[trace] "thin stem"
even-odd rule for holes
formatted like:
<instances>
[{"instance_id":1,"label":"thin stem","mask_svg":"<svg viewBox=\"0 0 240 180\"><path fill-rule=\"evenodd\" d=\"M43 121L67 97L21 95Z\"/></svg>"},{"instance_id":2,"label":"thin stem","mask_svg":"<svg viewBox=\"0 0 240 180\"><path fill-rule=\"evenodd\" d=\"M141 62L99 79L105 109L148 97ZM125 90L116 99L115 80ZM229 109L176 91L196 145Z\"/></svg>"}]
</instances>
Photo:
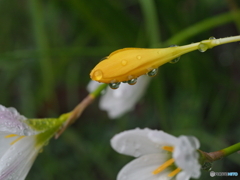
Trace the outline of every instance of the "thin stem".
<instances>
[{"instance_id":1,"label":"thin stem","mask_svg":"<svg viewBox=\"0 0 240 180\"><path fill-rule=\"evenodd\" d=\"M102 84L98 86L94 91L90 93L94 98L98 97L101 93L108 85L109 84Z\"/></svg>"},{"instance_id":2,"label":"thin stem","mask_svg":"<svg viewBox=\"0 0 240 180\"><path fill-rule=\"evenodd\" d=\"M238 143L237 143L231 146L221 150L224 154L224 156L227 156L240 150L240 142Z\"/></svg>"},{"instance_id":3,"label":"thin stem","mask_svg":"<svg viewBox=\"0 0 240 180\"><path fill-rule=\"evenodd\" d=\"M209 18L198 23L185 29L179 33L167 40L167 41L163 44L167 46L173 44L177 44L181 43L185 40L190 38L202 32L220 25L222 25L232 21L235 20L235 16L236 16L240 15L240 11L235 11L233 16L232 12L225 13L211 18Z\"/></svg>"},{"instance_id":4,"label":"thin stem","mask_svg":"<svg viewBox=\"0 0 240 180\"><path fill-rule=\"evenodd\" d=\"M94 101L96 97L98 97L101 93L107 86L109 84L101 84L92 92L81 101L69 114L69 116L62 128L55 134L55 139L56 139L65 131L68 126L76 121L81 115L86 108Z\"/></svg>"},{"instance_id":5,"label":"thin stem","mask_svg":"<svg viewBox=\"0 0 240 180\"><path fill-rule=\"evenodd\" d=\"M222 158L232 154L240 150L240 143L237 143L233 145L218 151L210 152L209 153L199 150L198 150L201 155L200 158L200 163L203 164L206 162L211 162L211 163L217 160L222 159Z\"/></svg>"}]
</instances>

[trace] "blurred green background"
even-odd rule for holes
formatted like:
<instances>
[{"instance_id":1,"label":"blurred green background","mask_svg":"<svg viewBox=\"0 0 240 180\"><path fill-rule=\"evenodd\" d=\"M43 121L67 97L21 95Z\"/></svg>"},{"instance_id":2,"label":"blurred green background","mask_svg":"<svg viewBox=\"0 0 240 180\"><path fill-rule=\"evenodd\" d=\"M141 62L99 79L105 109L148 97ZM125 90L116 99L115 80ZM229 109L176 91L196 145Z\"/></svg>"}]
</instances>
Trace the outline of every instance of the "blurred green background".
<instances>
[{"instance_id":1,"label":"blurred green background","mask_svg":"<svg viewBox=\"0 0 240 180\"><path fill-rule=\"evenodd\" d=\"M232 0L198 0L97 0L0 0L0 103L7 107L12 106L27 117L57 117L61 114L70 111L87 95L86 86L90 80L89 75L90 71L101 59L117 49L127 47L166 47L172 44L183 45L207 39L211 36L218 38L236 35L240 33L240 2ZM195 136L201 141L201 149L208 152L224 148L239 141L240 133L239 117L240 97L240 47L239 43L232 43L213 48L203 53L196 51L182 56L179 62L175 64L167 64L160 67L158 75L152 79L151 83L146 93L136 106L135 110L116 120L110 120L106 112L99 110L97 101L86 109L80 119L74 124L57 140L53 140L38 157L26 180L64 180L69 179L78 180L115 179L118 172L123 166L133 158L118 154L110 146L109 140L118 132L138 127L142 128L146 127L162 130L177 136L182 134ZM236 153L213 164L213 170L217 172L240 172L240 154ZM200 179L210 179L209 173L203 171ZM224 177L216 177L213 179L224 179Z\"/></svg>"}]
</instances>

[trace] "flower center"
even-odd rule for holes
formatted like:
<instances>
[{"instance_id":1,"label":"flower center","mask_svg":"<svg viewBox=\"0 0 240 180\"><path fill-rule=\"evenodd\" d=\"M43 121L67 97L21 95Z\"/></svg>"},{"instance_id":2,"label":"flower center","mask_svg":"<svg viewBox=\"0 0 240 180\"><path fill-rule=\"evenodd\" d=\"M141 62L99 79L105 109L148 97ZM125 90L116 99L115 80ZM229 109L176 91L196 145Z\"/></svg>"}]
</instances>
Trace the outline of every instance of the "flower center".
<instances>
[{"instance_id":1,"label":"flower center","mask_svg":"<svg viewBox=\"0 0 240 180\"><path fill-rule=\"evenodd\" d=\"M8 134L10 135L6 135L5 138L9 138L16 137L17 135L18 138L11 142L10 145L12 145L16 143L18 141L25 137L26 136L21 136L14 134Z\"/></svg>"},{"instance_id":2,"label":"flower center","mask_svg":"<svg viewBox=\"0 0 240 180\"><path fill-rule=\"evenodd\" d=\"M154 175L155 175L161 172L174 163L175 160L172 158L168 160L152 172ZM179 173L181 170L182 169L178 167L170 173L169 172L168 177L172 177ZM161 148L167 151L172 152L173 152L174 148L170 146L164 146Z\"/></svg>"}]
</instances>

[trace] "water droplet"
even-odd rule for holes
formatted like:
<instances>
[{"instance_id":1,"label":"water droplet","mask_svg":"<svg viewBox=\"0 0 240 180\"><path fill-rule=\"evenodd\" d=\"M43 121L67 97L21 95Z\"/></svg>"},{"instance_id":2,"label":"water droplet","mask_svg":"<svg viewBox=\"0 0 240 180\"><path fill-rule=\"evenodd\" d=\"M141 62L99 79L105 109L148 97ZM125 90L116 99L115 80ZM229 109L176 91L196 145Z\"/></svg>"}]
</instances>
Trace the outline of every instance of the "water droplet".
<instances>
[{"instance_id":1,"label":"water droplet","mask_svg":"<svg viewBox=\"0 0 240 180\"><path fill-rule=\"evenodd\" d=\"M130 85L133 85L137 83L137 78L133 79L132 79L128 81L129 86Z\"/></svg>"},{"instance_id":2,"label":"water droplet","mask_svg":"<svg viewBox=\"0 0 240 180\"><path fill-rule=\"evenodd\" d=\"M116 82L112 83L109 83L109 87L112 89L116 89L119 88L120 84L120 82Z\"/></svg>"},{"instance_id":3,"label":"water droplet","mask_svg":"<svg viewBox=\"0 0 240 180\"><path fill-rule=\"evenodd\" d=\"M139 59L143 58L139 55L137 57L137 59L141 60Z\"/></svg>"},{"instance_id":4,"label":"water droplet","mask_svg":"<svg viewBox=\"0 0 240 180\"><path fill-rule=\"evenodd\" d=\"M158 68L150 70L147 74L149 77L153 77L157 75L158 71Z\"/></svg>"},{"instance_id":5,"label":"water droplet","mask_svg":"<svg viewBox=\"0 0 240 180\"><path fill-rule=\"evenodd\" d=\"M126 60L122 60L121 64L124 66L127 65L127 61Z\"/></svg>"},{"instance_id":6,"label":"water droplet","mask_svg":"<svg viewBox=\"0 0 240 180\"><path fill-rule=\"evenodd\" d=\"M96 70L93 74L93 75L97 81L102 79L103 75L102 71L100 70Z\"/></svg>"},{"instance_id":7,"label":"water droplet","mask_svg":"<svg viewBox=\"0 0 240 180\"><path fill-rule=\"evenodd\" d=\"M198 50L201 52L205 52L208 48L208 45L204 43L200 43L198 46Z\"/></svg>"},{"instance_id":8,"label":"water droplet","mask_svg":"<svg viewBox=\"0 0 240 180\"><path fill-rule=\"evenodd\" d=\"M177 63L180 59L180 56L170 61L168 62L172 64L173 64Z\"/></svg>"},{"instance_id":9,"label":"water droplet","mask_svg":"<svg viewBox=\"0 0 240 180\"><path fill-rule=\"evenodd\" d=\"M217 38L213 37L212 35L209 39L209 40L213 40Z\"/></svg>"},{"instance_id":10,"label":"water droplet","mask_svg":"<svg viewBox=\"0 0 240 180\"><path fill-rule=\"evenodd\" d=\"M168 46L170 47L177 47L179 45L173 45L175 44Z\"/></svg>"},{"instance_id":11,"label":"water droplet","mask_svg":"<svg viewBox=\"0 0 240 180\"><path fill-rule=\"evenodd\" d=\"M204 162L203 166L202 164L202 169L208 171L210 171L212 168L212 163L210 162Z\"/></svg>"}]
</instances>

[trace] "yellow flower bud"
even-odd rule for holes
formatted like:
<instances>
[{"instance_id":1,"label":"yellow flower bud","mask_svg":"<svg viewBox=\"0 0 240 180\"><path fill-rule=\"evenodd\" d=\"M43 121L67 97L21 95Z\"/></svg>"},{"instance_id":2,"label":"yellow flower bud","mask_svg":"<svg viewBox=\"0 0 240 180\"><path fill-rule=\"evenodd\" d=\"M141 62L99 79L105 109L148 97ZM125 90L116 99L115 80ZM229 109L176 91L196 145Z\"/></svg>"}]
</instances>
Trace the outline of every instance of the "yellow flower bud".
<instances>
[{"instance_id":1,"label":"yellow flower bud","mask_svg":"<svg viewBox=\"0 0 240 180\"><path fill-rule=\"evenodd\" d=\"M199 51L203 52L212 47L223 44L240 40L240 36L234 36L236 37L231 37L219 39L211 38L209 40L205 40L200 42L187 45L183 46L177 46L165 48L155 48L151 49L143 48L126 48L117 50L113 52L105 59L97 64L91 72L90 75L91 79L99 82L106 83L115 83L127 81L134 79L151 71L152 70L157 68L162 65L175 59L184 54L194 50L199 49Z\"/></svg>"}]
</instances>

